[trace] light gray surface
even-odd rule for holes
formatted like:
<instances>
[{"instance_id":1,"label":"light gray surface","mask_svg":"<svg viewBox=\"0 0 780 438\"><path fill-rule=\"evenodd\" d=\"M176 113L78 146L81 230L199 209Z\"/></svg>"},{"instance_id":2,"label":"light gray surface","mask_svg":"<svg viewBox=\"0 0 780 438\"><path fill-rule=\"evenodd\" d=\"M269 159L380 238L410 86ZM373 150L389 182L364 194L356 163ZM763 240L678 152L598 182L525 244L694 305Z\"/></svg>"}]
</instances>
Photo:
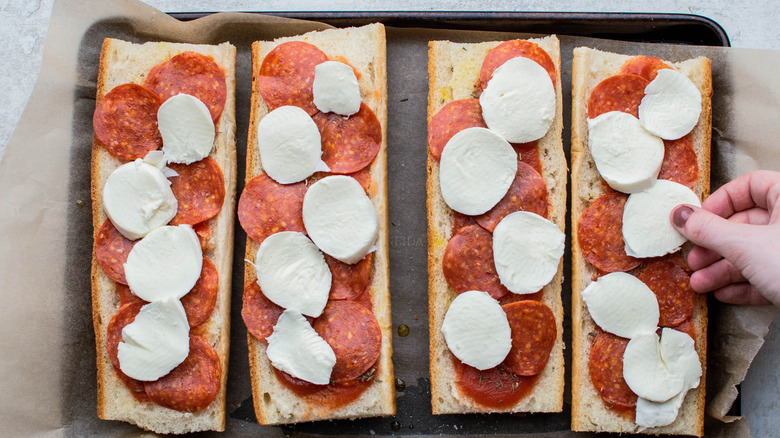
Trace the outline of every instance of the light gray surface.
<instances>
[{"instance_id":1,"label":"light gray surface","mask_svg":"<svg viewBox=\"0 0 780 438\"><path fill-rule=\"evenodd\" d=\"M564 5L550 1L494 0L488 3L483 0L443 0L423 2L416 0L332 0L328 2L315 2L303 0L268 0L264 2L233 0L220 1L196 0L146 0L147 3L163 11L205 11L228 10L240 11L263 10L269 11L344 10L426 10L457 11L480 10L512 11L629 12L690 13L705 16L718 22L729 36L733 47L765 49L780 49L780 27L776 24L779 17L777 1L690 0L685 2L672 0L658 0L651 2L640 0L611 1L571 0ZM26 104L38 75L44 39L54 0L0 0L0 77L0 86L3 90L3 104L0 108L0 154L4 150ZM776 322L770 329L766 344L756 359L743 385L742 412L750 419L752 435L756 437L776 436L780 426L780 407L776 393L780 383L780 367L775 366L780 360L780 335Z\"/></svg>"}]
</instances>

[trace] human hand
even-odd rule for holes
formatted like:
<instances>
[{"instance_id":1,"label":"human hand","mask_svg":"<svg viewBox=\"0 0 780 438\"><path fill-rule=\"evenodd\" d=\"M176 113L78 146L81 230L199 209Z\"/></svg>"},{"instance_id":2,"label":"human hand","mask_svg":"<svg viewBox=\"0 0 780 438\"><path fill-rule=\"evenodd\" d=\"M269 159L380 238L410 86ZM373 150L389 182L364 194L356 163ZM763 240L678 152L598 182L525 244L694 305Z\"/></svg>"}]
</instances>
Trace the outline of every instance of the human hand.
<instances>
[{"instance_id":1,"label":"human hand","mask_svg":"<svg viewBox=\"0 0 780 438\"><path fill-rule=\"evenodd\" d=\"M758 305L773 304L780 307L780 173L769 171L755 171L742 176L724 185L702 203L702 208L686 205L677 206L671 213L671 221L678 231L696 245L690 252L687 261L693 271L690 282L694 291L701 293L712 291L718 300L729 303Z\"/></svg>"}]
</instances>

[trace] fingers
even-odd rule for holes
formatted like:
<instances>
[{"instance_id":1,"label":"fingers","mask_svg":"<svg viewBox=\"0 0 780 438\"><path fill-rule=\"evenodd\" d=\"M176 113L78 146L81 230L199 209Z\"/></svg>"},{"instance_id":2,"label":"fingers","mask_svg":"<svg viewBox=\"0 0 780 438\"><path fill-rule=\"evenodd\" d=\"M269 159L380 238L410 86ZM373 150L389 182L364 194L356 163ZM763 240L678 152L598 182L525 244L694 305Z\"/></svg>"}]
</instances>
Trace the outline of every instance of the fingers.
<instances>
[{"instance_id":1,"label":"fingers","mask_svg":"<svg viewBox=\"0 0 780 438\"><path fill-rule=\"evenodd\" d=\"M701 293L716 290L735 283L745 282L746 280L737 268L726 259L722 259L702 269L697 270L691 275L690 284L694 291Z\"/></svg>"},{"instance_id":2,"label":"fingers","mask_svg":"<svg viewBox=\"0 0 780 438\"><path fill-rule=\"evenodd\" d=\"M767 299L753 286L749 283L736 283L721 288L715 291L714 294L715 298L722 302L727 303L741 305L770 305L773 303Z\"/></svg>"},{"instance_id":3,"label":"fingers","mask_svg":"<svg viewBox=\"0 0 780 438\"><path fill-rule=\"evenodd\" d=\"M767 225L770 221L770 214L766 209L759 207L755 207L746 210L740 211L727 218L728 221L734 223L750 224L755 225Z\"/></svg>"},{"instance_id":4,"label":"fingers","mask_svg":"<svg viewBox=\"0 0 780 438\"><path fill-rule=\"evenodd\" d=\"M771 211L780 199L780 173L769 171L756 171L744 175L724 185L712 194L702 204L703 208L722 217L728 217L737 212L749 209L757 206Z\"/></svg>"},{"instance_id":5,"label":"fingers","mask_svg":"<svg viewBox=\"0 0 780 438\"><path fill-rule=\"evenodd\" d=\"M743 248L747 243L746 238L751 230L752 225L731 222L704 209L690 205L684 204L674 208L671 214L671 221L675 228L686 238L695 244L713 251L726 258L734 260L734 257L738 257Z\"/></svg>"},{"instance_id":6,"label":"fingers","mask_svg":"<svg viewBox=\"0 0 780 438\"><path fill-rule=\"evenodd\" d=\"M687 257L687 262L690 269L696 271L704 268L723 258L721 255L709 249L699 246L694 246L689 253Z\"/></svg>"}]
</instances>

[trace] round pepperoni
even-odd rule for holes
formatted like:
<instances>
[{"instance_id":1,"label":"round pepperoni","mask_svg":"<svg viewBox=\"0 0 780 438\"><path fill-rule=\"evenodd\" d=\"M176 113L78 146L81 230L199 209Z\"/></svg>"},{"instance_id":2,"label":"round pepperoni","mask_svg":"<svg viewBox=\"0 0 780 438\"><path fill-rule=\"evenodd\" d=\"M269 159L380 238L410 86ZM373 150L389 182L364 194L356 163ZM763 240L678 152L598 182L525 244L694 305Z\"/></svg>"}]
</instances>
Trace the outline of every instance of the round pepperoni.
<instances>
[{"instance_id":1,"label":"round pepperoni","mask_svg":"<svg viewBox=\"0 0 780 438\"><path fill-rule=\"evenodd\" d=\"M107 93L97 105L93 118L93 127L96 139L114 157L124 160L132 160L145 157L148 152L158 149L162 146L162 139L158 129L157 120L157 112L162 102L159 96L153 92L137 84L124 84L116 87Z\"/></svg>"},{"instance_id":2,"label":"round pepperoni","mask_svg":"<svg viewBox=\"0 0 780 438\"><path fill-rule=\"evenodd\" d=\"M522 301L541 301L543 294L543 290L541 290L531 294L520 294L510 293L502 297L499 302L502 307L509 304Z\"/></svg>"},{"instance_id":3,"label":"round pepperoni","mask_svg":"<svg viewBox=\"0 0 780 438\"><path fill-rule=\"evenodd\" d=\"M162 406L182 412L195 412L205 409L216 397L220 388L222 369L218 354L214 348L205 340L196 336L190 336L189 354L186 359L169 373L156 381L144 383L145 390L151 400Z\"/></svg>"},{"instance_id":4,"label":"round pepperoni","mask_svg":"<svg viewBox=\"0 0 780 438\"><path fill-rule=\"evenodd\" d=\"M542 173L542 166L538 147L536 141L525 143L513 143L512 146L519 155L522 162L530 166L540 174Z\"/></svg>"},{"instance_id":5,"label":"round pepperoni","mask_svg":"<svg viewBox=\"0 0 780 438\"><path fill-rule=\"evenodd\" d=\"M368 388L374 379L366 379L362 378L341 384L317 385L294 377L284 372L274 368L274 372L280 382L296 394L307 399L308 404L314 406L326 406L333 409L343 406L355 400Z\"/></svg>"},{"instance_id":6,"label":"round pepperoni","mask_svg":"<svg viewBox=\"0 0 780 438\"><path fill-rule=\"evenodd\" d=\"M204 253L211 249L211 245L210 241L212 236L212 230L210 224L205 222L201 222L193 225L193 229L196 233L200 241L201 248Z\"/></svg>"},{"instance_id":7,"label":"round pepperoni","mask_svg":"<svg viewBox=\"0 0 780 438\"><path fill-rule=\"evenodd\" d=\"M508 60L520 56L528 58L536 62L546 69L554 85L556 81L556 69L552 60L546 51L536 44L525 40L511 40L502 43L490 50L484 60L480 72L480 89L485 89L492 76L494 71Z\"/></svg>"},{"instance_id":8,"label":"round pepperoni","mask_svg":"<svg viewBox=\"0 0 780 438\"><path fill-rule=\"evenodd\" d=\"M482 117L482 110L478 99L471 98L456 100L450 102L439 110L433 117L429 125L428 136L428 148L433 157L438 161L440 161L442 151L451 137L462 130L473 127L477 127L488 128Z\"/></svg>"},{"instance_id":9,"label":"round pepperoni","mask_svg":"<svg viewBox=\"0 0 780 438\"><path fill-rule=\"evenodd\" d=\"M314 45L303 42L287 42L277 46L267 54L260 68L258 80L258 88L264 100L271 109L287 105L291 105L303 108L311 117L319 111L313 103L313 95L312 86L314 78L315 66L328 60L327 56Z\"/></svg>"},{"instance_id":10,"label":"round pepperoni","mask_svg":"<svg viewBox=\"0 0 780 438\"><path fill-rule=\"evenodd\" d=\"M464 363L453 357L456 374L455 383L458 393L467 397L481 405L493 408L508 408L515 405L519 401L530 393L538 376L519 376L515 374L507 367L502 364L496 367L481 371Z\"/></svg>"},{"instance_id":11,"label":"round pepperoni","mask_svg":"<svg viewBox=\"0 0 780 438\"><path fill-rule=\"evenodd\" d=\"M604 402L609 406L625 409L633 409L636 405L637 397L628 386L623 376L623 355L629 339L621 338L606 332L602 332L597 337L591 351L589 363L589 369L592 383L600 394Z\"/></svg>"},{"instance_id":12,"label":"round pepperoni","mask_svg":"<svg viewBox=\"0 0 780 438\"><path fill-rule=\"evenodd\" d=\"M379 357L382 341L379 325L372 312L361 305L352 301L330 301L321 315L316 319L313 325L314 330L331 346L336 356L336 362L331 375L331 380L336 383L358 378L368 371L376 362Z\"/></svg>"},{"instance_id":13,"label":"round pepperoni","mask_svg":"<svg viewBox=\"0 0 780 438\"><path fill-rule=\"evenodd\" d=\"M659 327L672 327L680 324L692 316L695 303L695 294L690 285L690 277L681 267L672 261L666 260L661 260L652 263L645 268L638 278L648 286L656 295L660 311Z\"/></svg>"},{"instance_id":14,"label":"round pepperoni","mask_svg":"<svg viewBox=\"0 0 780 438\"><path fill-rule=\"evenodd\" d=\"M98 262L108 277L118 283L126 285L127 283L124 270L124 265L127 261L128 256L135 243L122 235L113 225L109 218L107 219L100 228L98 235L95 241L95 255Z\"/></svg>"},{"instance_id":15,"label":"round pepperoni","mask_svg":"<svg viewBox=\"0 0 780 438\"><path fill-rule=\"evenodd\" d=\"M602 196L595 200L582 214L578 222L578 237L580 246L587 260L602 273L609 273L619 271L625 272L637 267L640 263L639 259L627 255L625 251L625 244L622 233L623 209L629 195L613 192Z\"/></svg>"},{"instance_id":16,"label":"round pepperoni","mask_svg":"<svg viewBox=\"0 0 780 438\"><path fill-rule=\"evenodd\" d=\"M488 231L492 232L502 219L509 214L518 211L526 211L538 214L543 217L547 217L547 189L545 181L540 174L524 162L519 161L516 176L505 196L491 209L485 213L475 217L476 222Z\"/></svg>"},{"instance_id":17,"label":"round pepperoni","mask_svg":"<svg viewBox=\"0 0 780 438\"><path fill-rule=\"evenodd\" d=\"M382 141L382 130L379 120L371 109L365 103L361 103L360 111L347 118L334 113L317 113L313 118L319 129L321 135L322 149L322 160L328 165L330 172L338 174L347 174L359 171L369 165L379 152Z\"/></svg>"},{"instance_id":18,"label":"round pepperoni","mask_svg":"<svg viewBox=\"0 0 780 438\"><path fill-rule=\"evenodd\" d=\"M673 181L681 184L693 189L698 179L698 166L697 157L688 135L676 140L664 140L665 149L665 153L658 179L663 179Z\"/></svg>"},{"instance_id":19,"label":"round pepperoni","mask_svg":"<svg viewBox=\"0 0 780 438\"><path fill-rule=\"evenodd\" d=\"M473 225L478 225L473 216L464 215L463 213L454 212L453 223L451 233L453 235L457 234L458 230L466 226Z\"/></svg>"},{"instance_id":20,"label":"round pepperoni","mask_svg":"<svg viewBox=\"0 0 780 438\"><path fill-rule=\"evenodd\" d=\"M171 97L181 93L192 95L202 101L208 108L215 124L224 108L227 95L227 88L225 78L225 74L212 57L192 52L184 52L173 57L166 62L157 65L151 69L144 84L148 88L158 94L164 101Z\"/></svg>"},{"instance_id":21,"label":"round pepperoni","mask_svg":"<svg viewBox=\"0 0 780 438\"><path fill-rule=\"evenodd\" d=\"M222 207L225 195L225 189L222 171L216 161L209 156L199 161L189 164L180 164L172 163L168 166L179 174L171 179L171 189L178 202L178 209L175 217L170 221L170 225L188 224L193 225L209 219L217 215Z\"/></svg>"},{"instance_id":22,"label":"round pepperoni","mask_svg":"<svg viewBox=\"0 0 780 438\"><path fill-rule=\"evenodd\" d=\"M116 283L116 291L118 295L119 299L119 303L120 307L130 303L141 302L145 304L147 303L129 290L129 286L120 283Z\"/></svg>"},{"instance_id":23,"label":"round pepperoni","mask_svg":"<svg viewBox=\"0 0 780 438\"><path fill-rule=\"evenodd\" d=\"M283 313L284 309L271 301L263 294L255 279L245 289L243 295L243 305L241 313L244 322L250 334L262 342L267 343L267 337L271 335L280 315Z\"/></svg>"},{"instance_id":24,"label":"round pepperoni","mask_svg":"<svg viewBox=\"0 0 780 438\"><path fill-rule=\"evenodd\" d=\"M638 118L638 108L644 95L645 88L649 83L649 81L639 76L622 74L609 77L598 84L593 90L590 95L588 106L588 117L592 119L602 114L613 111L619 111L629 113Z\"/></svg>"},{"instance_id":25,"label":"round pepperoni","mask_svg":"<svg viewBox=\"0 0 780 438\"><path fill-rule=\"evenodd\" d=\"M353 300L362 294L368 286L370 281L371 265L373 254L369 253L366 257L354 264L346 264L326 254L325 258L332 275L332 281L329 298L331 300Z\"/></svg>"},{"instance_id":26,"label":"round pepperoni","mask_svg":"<svg viewBox=\"0 0 780 438\"><path fill-rule=\"evenodd\" d=\"M201 274L194 287L185 296L181 298L181 302L185 310L190 327L195 327L201 324L207 320L215 307L217 300L219 284L219 275L215 266L208 258L204 257L202 267Z\"/></svg>"},{"instance_id":27,"label":"round pepperoni","mask_svg":"<svg viewBox=\"0 0 780 438\"><path fill-rule=\"evenodd\" d=\"M283 231L292 231L305 232L302 215L302 208L303 200L307 187L305 182L283 185L276 182L266 175L262 174L254 178L247 183L239 199L237 214L242 227L250 238L260 243L267 237L275 233Z\"/></svg>"},{"instance_id":28,"label":"round pepperoni","mask_svg":"<svg viewBox=\"0 0 780 438\"><path fill-rule=\"evenodd\" d=\"M146 303L139 299L124 305L120 306L116 314L111 319L107 327L106 340L106 346L109 357L114 369L119 377L139 401L146 401L148 398L144 390L144 383L128 376L121 371L118 355L118 346L122 338L122 331L124 327L132 322Z\"/></svg>"},{"instance_id":29,"label":"round pepperoni","mask_svg":"<svg viewBox=\"0 0 780 438\"><path fill-rule=\"evenodd\" d=\"M443 273L447 282L458 294L472 290L485 291L497 300L510 292L500 282L494 263L492 234L478 225L470 225L462 228L451 238L446 247L442 263Z\"/></svg>"},{"instance_id":30,"label":"round pepperoni","mask_svg":"<svg viewBox=\"0 0 780 438\"><path fill-rule=\"evenodd\" d=\"M507 316L511 331L512 341L512 347L504 363L514 373L521 376L531 376L541 373L547 363L557 336L556 324L554 316L551 310L547 305L537 301L520 301L502 306Z\"/></svg>"},{"instance_id":31,"label":"round pepperoni","mask_svg":"<svg viewBox=\"0 0 780 438\"><path fill-rule=\"evenodd\" d=\"M659 69L671 69L671 67L669 66L660 59L656 57L636 56L627 61L621 68L620 74L626 74L637 75L642 77L649 81L654 80Z\"/></svg>"}]
</instances>

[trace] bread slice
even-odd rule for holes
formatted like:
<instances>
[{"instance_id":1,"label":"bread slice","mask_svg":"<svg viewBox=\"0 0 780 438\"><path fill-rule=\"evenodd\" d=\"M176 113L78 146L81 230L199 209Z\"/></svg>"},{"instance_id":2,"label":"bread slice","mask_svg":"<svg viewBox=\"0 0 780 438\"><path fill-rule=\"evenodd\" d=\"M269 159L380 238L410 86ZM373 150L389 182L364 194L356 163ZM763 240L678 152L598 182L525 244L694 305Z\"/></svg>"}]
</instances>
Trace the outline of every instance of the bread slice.
<instances>
[{"instance_id":1,"label":"bread slice","mask_svg":"<svg viewBox=\"0 0 780 438\"><path fill-rule=\"evenodd\" d=\"M446 246L452 235L454 213L443 200L439 185L439 164L429 151L427 162L428 275L430 348L429 353L433 414L484 412L489 410L458 396L455 389L455 371L452 357L441 331L444 315L456 294L446 281L442 269L442 260ZM486 42L474 44L433 41L429 43L429 77L428 122L449 101L474 97L482 63L489 51L502 42ZM556 319L557 338L547 365L537 381L531 393L516 404L494 412L561 412L563 402L564 376L561 287L563 267L561 262L554 278L543 290L541 301L550 307ZM555 86L557 104L555 120L546 135L538 141L542 172L548 191L548 218L563 231L565 227L567 165L562 145L562 112L561 81L557 80ZM547 52L555 64L558 79L560 77L560 45L556 36L528 40L537 44Z\"/></svg>"},{"instance_id":2,"label":"bread slice","mask_svg":"<svg viewBox=\"0 0 780 438\"><path fill-rule=\"evenodd\" d=\"M231 282L236 179L235 118L235 47L226 42L217 46L154 42L136 44L109 38L103 42L97 86L97 103L115 86L127 83L143 84L145 76L151 68L184 51L192 51L212 57L225 73L227 92L225 107L216 127L216 140L210 155L219 165L224 175L225 195L224 202L218 215L207 222L211 232L208 248L203 254L214 263L219 275L219 290L216 306L208 320L194 329L193 333L205 338L217 351L222 366L221 388L215 400L204 410L194 413L175 411L150 402L140 404L120 379L111 364L106 348L106 329L119 304L115 282L106 275L97 260L93 249L91 276L94 327L96 340L98 396L97 412L101 419L126 421L158 433L183 433L207 430L223 431L225 424L225 400L229 347ZM96 241L101 226L107 218L102 206L102 189L109 175L124 162L112 156L95 140L92 147L91 174L91 191L93 222L93 237Z\"/></svg>"},{"instance_id":3,"label":"bread slice","mask_svg":"<svg viewBox=\"0 0 780 438\"><path fill-rule=\"evenodd\" d=\"M593 336L588 335L597 329L581 297L581 292L599 273L584 257L577 236L577 224L583 211L605 191L588 148L587 109L590 93L599 82L617 73L621 67L631 56L604 52L584 47L574 49L572 89L572 144L571 149L572 171L571 183L572 191L571 223L572 227L572 335L573 350L572 371L572 430L580 431L637 432L638 428L632 419L608 409L591 381L588 366ZM691 135L692 144L697 156L699 173L694 192L703 200L709 193L710 170L711 102L712 89L711 62L705 58L696 58L677 63L666 62L688 76L702 93L702 110L700 118ZM693 322L697 336L696 348L704 371L699 387L688 393L675 423L665 427L648 429L645 433L658 434L681 434L702 436L706 374L707 312L705 296L699 295L696 299Z\"/></svg>"},{"instance_id":4,"label":"bread slice","mask_svg":"<svg viewBox=\"0 0 780 438\"><path fill-rule=\"evenodd\" d=\"M395 395L392 358L392 329L389 284L388 214L387 197L387 94L385 28L379 23L356 28L333 29L307 33L302 35L252 43L253 71L251 109L247 153L246 181L264 173L258 149L256 133L258 123L270 110L258 91L258 80L260 68L267 54L278 45L290 41L303 41L314 45L326 54L330 60L345 61L359 73L358 80L362 101L374 111L382 127L382 143L379 153L370 165L369 195L378 215L380 229L371 269L371 281L368 287L375 316L380 326L382 342L377 374L372 384L355 400L341 407L335 408L299 397L280 382L266 354L266 345L247 333L253 398L256 417L259 424L270 425L330 419L351 419L365 417L391 415L395 413ZM246 259L252 263L260 244L247 238ZM251 267L245 270L244 285L248 285L256 279L255 270Z\"/></svg>"}]
</instances>

